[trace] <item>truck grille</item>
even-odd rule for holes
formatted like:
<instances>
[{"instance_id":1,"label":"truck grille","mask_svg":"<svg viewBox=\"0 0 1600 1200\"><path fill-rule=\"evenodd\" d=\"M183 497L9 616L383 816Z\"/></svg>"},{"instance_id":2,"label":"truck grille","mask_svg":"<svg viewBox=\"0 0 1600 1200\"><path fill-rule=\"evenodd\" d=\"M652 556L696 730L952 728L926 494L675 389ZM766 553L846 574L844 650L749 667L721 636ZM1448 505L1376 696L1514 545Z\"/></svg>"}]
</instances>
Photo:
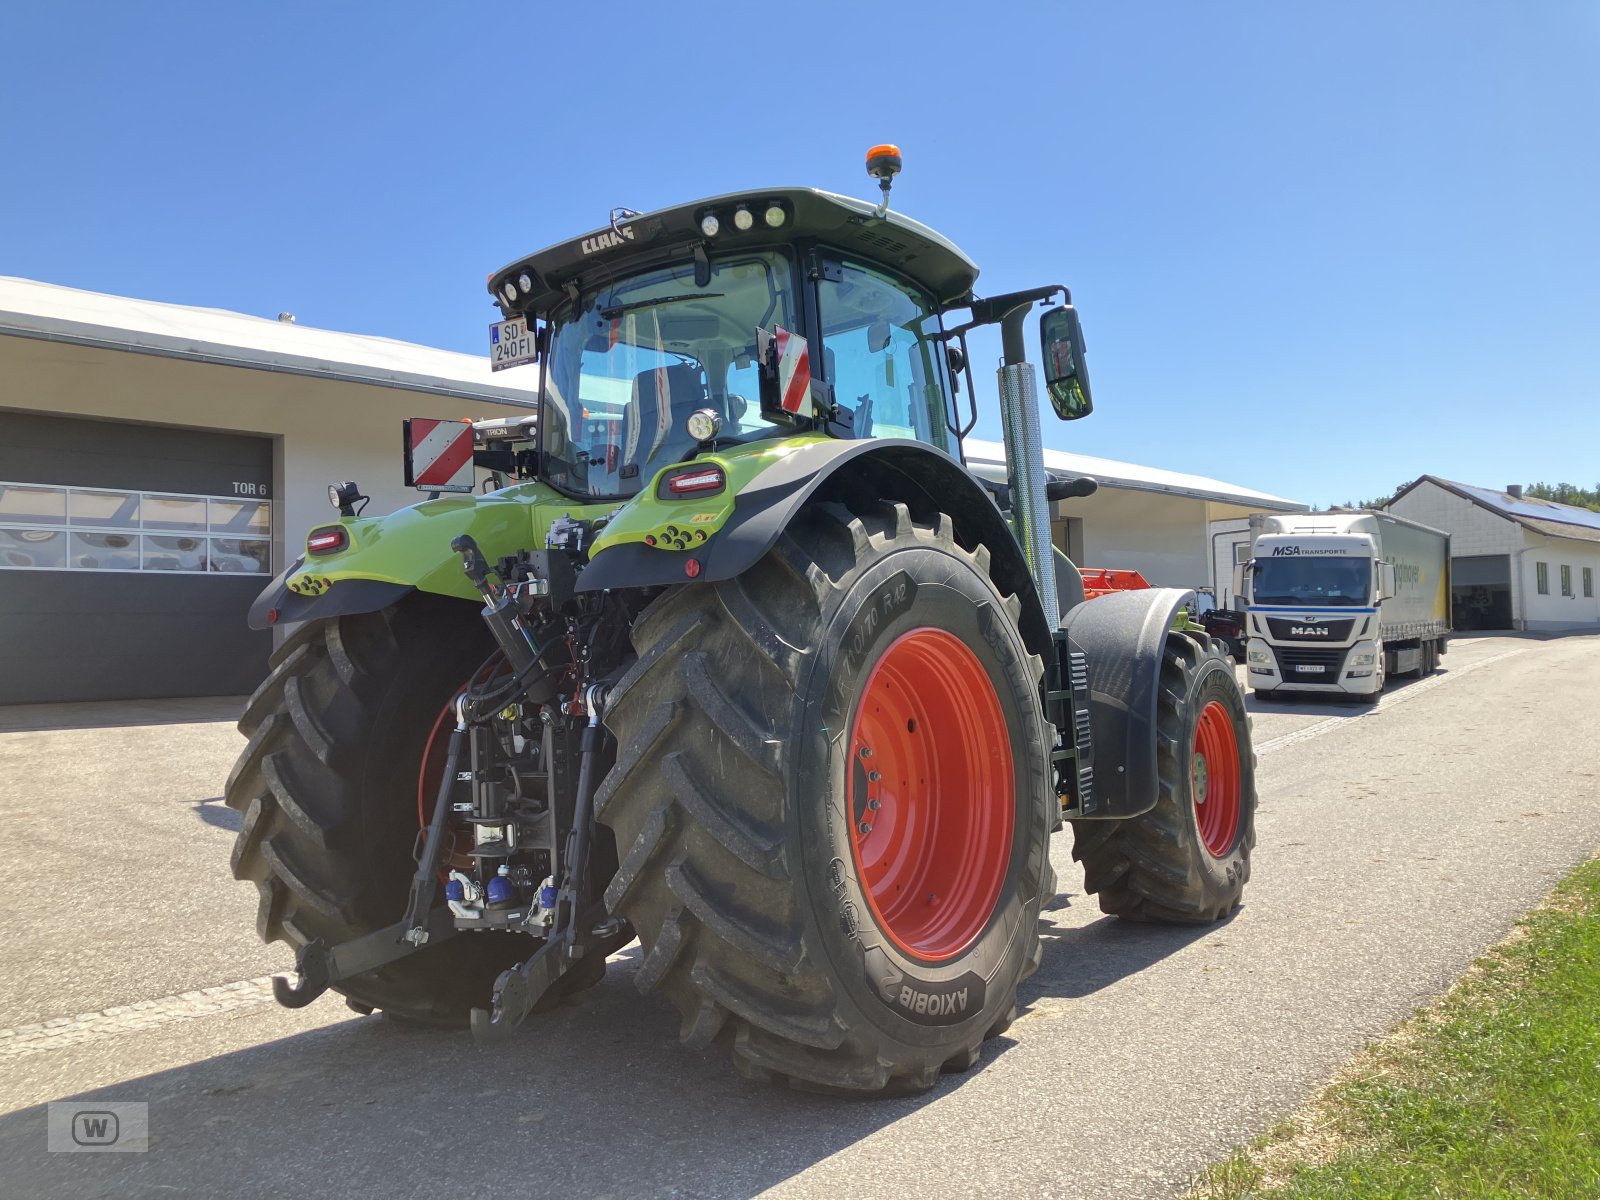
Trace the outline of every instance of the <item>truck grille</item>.
<instances>
[{"instance_id":1,"label":"truck grille","mask_svg":"<svg viewBox=\"0 0 1600 1200\"><path fill-rule=\"evenodd\" d=\"M1346 650L1342 648L1299 646L1273 647L1283 679L1291 681L1337 683Z\"/></svg>"},{"instance_id":2,"label":"truck grille","mask_svg":"<svg viewBox=\"0 0 1600 1200\"><path fill-rule=\"evenodd\" d=\"M1322 619L1309 623L1289 618L1268 617L1267 622L1272 637L1276 640L1311 646L1317 643L1341 643L1349 640L1356 622L1354 618L1332 619ZM1308 633L1294 633L1295 629L1313 631Z\"/></svg>"}]
</instances>

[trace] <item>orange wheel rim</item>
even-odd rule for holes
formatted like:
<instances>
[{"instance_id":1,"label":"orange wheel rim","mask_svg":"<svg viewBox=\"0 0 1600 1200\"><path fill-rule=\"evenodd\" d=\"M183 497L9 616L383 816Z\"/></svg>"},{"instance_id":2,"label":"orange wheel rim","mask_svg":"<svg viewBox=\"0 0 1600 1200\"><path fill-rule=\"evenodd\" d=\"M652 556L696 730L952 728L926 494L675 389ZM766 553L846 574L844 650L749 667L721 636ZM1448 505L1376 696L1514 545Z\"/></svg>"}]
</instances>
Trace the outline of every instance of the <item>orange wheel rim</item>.
<instances>
[{"instance_id":1,"label":"orange wheel rim","mask_svg":"<svg viewBox=\"0 0 1600 1200\"><path fill-rule=\"evenodd\" d=\"M1015 773L1009 729L989 675L969 646L947 631L926 626L901 635L882 654L867 677L851 728L848 791L853 859L869 905L882 931L903 952L929 961L949 960L968 948L985 927L998 902L1010 864L1015 822Z\"/></svg>"},{"instance_id":2,"label":"orange wheel rim","mask_svg":"<svg viewBox=\"0 0 1600 1200\"><path fill-rule=\"evenodd\" d=\"M1191 783L1194 808L1201 838L1209 854L1219 859L1233 850L1240 823L1242 782L1237 739L1232 718L1223 704L1213 699L1202 710L1196 730L1194 751L1191 763Z\"/></svg>"}]
</instances>

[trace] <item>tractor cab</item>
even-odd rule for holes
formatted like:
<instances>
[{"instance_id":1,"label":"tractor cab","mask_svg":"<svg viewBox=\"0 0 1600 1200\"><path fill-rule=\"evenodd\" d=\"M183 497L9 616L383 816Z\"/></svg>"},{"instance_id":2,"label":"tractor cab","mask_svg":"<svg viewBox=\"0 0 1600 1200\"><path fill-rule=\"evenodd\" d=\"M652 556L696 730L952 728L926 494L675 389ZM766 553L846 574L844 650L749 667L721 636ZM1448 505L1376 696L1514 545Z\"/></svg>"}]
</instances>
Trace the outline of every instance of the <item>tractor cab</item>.
<instances>
[{"instance_id":1,"label":"tractor cab","mask_svg":"<svg viewBox=\"0 0 1600 1200\"><path fill-rule=\"evenodd\" d=\"M813 430L844 438L907 437L958 454L960 433L943 313L970 300L979 269L949 241L917 222L852 199L810 189L780 189L712 198L645 215L618 213L609 226L518 260L490 276L489 287L507 322L530 329L522 362L537 362L542 373L540 429L544 481L566 494L591 500L627 498L639 492L659 470L708 449Z\"/></svg>"}]
</instances>

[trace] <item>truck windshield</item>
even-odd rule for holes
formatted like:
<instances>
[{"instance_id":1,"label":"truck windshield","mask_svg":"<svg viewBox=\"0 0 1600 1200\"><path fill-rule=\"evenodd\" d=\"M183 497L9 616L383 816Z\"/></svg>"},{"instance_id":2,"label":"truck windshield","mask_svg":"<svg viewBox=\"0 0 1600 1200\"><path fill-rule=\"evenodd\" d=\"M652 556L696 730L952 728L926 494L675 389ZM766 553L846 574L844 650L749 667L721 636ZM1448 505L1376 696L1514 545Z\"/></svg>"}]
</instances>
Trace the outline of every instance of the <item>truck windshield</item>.
<instances>
[{"instance_id":1,"label":"truck windshield","mask_svg":"<svg viewBox=\"0 0 1600 1200\"><path fill-rule=\"evenodd\" d=\"M1262 605L1309 606L1361 606L1367 604L1372 569L1370 560L1328 557L1257 558L1253 571L1252 594L1254 604Z\"/></svg>"},{"instance_id":2,"label":"truck windshield","mask_svg":"<svg viewBox=\"0 0 1600 1200\"><path fill-rule=\"evenodd\" d=\"M710 283L697 286L692 263L664 268L605 285L554 320L539 421L544 477L554 486L577 497L622 498L635 494L660 468L688 457L698 444L685 428L685 418L698 409L711 408L724 419L719 440L746 440L770 435L779 428L760 417L756 348L757 327L797 329L790 262L782 252L765 251L712 260Z\"/></svg>"}]
</instances>

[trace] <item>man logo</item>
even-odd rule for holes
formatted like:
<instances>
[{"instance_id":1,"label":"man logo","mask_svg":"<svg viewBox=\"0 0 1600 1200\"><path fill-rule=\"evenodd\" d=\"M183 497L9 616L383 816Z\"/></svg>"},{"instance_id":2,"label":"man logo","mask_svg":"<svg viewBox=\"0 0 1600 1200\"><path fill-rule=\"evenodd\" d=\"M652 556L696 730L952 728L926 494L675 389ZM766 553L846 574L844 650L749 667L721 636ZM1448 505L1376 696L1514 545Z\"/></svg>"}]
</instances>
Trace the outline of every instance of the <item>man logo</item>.
<instances>
[{"instance_id":1,"label":"man logo","mask_svg":"<svg viewBox=\"0 0 1600 1200\"><path fill-rule=\"evenodd\" d=\"M105 1146L115 1144L120 1135L120 1121L116 1113L104 1110L91 1110L74 1114L71 1126L71 1135L74 1142L81 1146Z\"/></svg>"}]
</instances>

